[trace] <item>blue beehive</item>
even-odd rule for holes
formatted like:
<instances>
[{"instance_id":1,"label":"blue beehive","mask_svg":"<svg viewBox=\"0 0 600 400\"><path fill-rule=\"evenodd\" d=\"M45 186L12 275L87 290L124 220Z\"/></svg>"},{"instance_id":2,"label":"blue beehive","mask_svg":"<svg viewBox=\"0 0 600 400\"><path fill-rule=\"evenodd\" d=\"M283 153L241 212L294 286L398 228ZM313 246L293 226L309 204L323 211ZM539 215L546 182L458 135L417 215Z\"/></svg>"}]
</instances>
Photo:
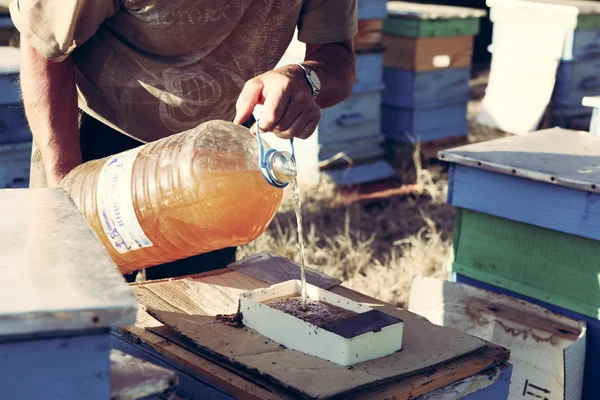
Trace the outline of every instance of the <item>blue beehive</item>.
<instances>
[{"instance_id":1,"label":"blue beehive","mask_svg":"<svg viewBox=\"0 0 600 400\"><path fill-rule=\"evenodd\" d=\"M174 374L166 371L151 370L152 378L135 373L146 369L130 358L117 354L111 354L110 329L134 324L138 306L134 296L108 254L65 191L57 189L28 189L0 190L0 249L2 253L0 260L0 372L0 389L12 399L23 400L47 398L69 400L122 398L114 394L118 387L133 399L157 393L153 389L166 389L174 380ZM164 381L150 390L136 385L155 386L155 379Z\"/></svg>"},{"instance_id":2,"label":"blue beehive","mask_svg":"<svg viewBox=\"0 0 600 400\"><path fill-rule=\"evenodd\" d=\"M467 106L469 99L469 89L470 69L472 61L473 35L479 31L479 18L486 14L482 11L468 8L418 4L405 2L389 2L388 7L389 15L384 25L384 44L386 48L386 55L384 63L384 82L385 88L383 98L382 131L386 137L395 141L403 141L430 142L445 138L467 136Z\"/></svg>"},{"instance_id":3,"label":"blue beehive","mask_svg":"<svg viewBox=\"0 0 600 400\"><path fill-rule=\"evenodd\" d=\"M441 152L439 158L451 163L449 181L448 202L458 208L453 244L454 255L451 266L457 281L516 296L541 305L556 312L587 323L587 345L582 398L597 398L600 375L600 292L598 280L600 270L598 242L600 238L600 138L589 133L556 128L532 133L525 136L514 136L466 146Z\"/></svg>"},{"instance_id":4,"label":"blue beehive","mask_svg":"<svg viewBox=\"0 0 600 400\"><path fill-rule=\"evenodd\" d=\"M0 47L0 188L22 188L28 186L32 137L26 119L20 95L19 80L19 49L11 47Z\"/></svg>"}]
</instances>

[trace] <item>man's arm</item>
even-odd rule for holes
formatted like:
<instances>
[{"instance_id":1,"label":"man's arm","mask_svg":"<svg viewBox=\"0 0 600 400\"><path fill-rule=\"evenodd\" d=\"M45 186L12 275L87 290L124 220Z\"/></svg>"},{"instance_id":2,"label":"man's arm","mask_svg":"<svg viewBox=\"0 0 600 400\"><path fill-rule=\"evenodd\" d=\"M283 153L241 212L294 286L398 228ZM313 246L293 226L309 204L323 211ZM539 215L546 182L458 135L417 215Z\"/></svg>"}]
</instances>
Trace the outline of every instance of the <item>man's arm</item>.
<instances>
[{"instance_id":1,"label":"man's arm","mask_svg":"<svg viewBox=\"0 0 600 400\"><path fill-rule=\"evenodd\" d=\"M321 115L321 108L330 107L342 101L350 94L356 78L356 68L352 40L324 45L307 45L304 65L316 72L321 82L321 91L316 101L312 98L311 91L303 70L298 65L288 65L261 75L247 82L237 102L237 114L234 122L240 124L249 118L257 104L264 104L260 119L260 131L270 131L282 138L298 137L305 140L313 133L317 126Z\"/></svg>"},{"instance_id":2,"label":"man's arm","mask_svg":"<svg viewBox=\"0 0 600 400\"><path fill-rule=\"evenodd\" d=\"M347 98L350 94L355 83L356 77L356 68L355 55L352 40L338 43L326 45L315 45L307 44L305 60L303 64L316 72L320 79L322 85L321 92L317 98L317 102L321 108L328 108L337 104Z\"/></svg>"},{"instance_id":3,"label":"man's arm","mask_svg":"<svg viewBox=\"0 0 600 400\"><path fill-rule=\"evenodd\" d=\"M26 115L34 139L40 150L49 186L59 186L62 180L71 170L82 162L78 130L78 108L74 66L70 56L60 63L53 62L44 57L36 50L22 36L21 47L21 86Z\"/></svg>"}]
</instances>

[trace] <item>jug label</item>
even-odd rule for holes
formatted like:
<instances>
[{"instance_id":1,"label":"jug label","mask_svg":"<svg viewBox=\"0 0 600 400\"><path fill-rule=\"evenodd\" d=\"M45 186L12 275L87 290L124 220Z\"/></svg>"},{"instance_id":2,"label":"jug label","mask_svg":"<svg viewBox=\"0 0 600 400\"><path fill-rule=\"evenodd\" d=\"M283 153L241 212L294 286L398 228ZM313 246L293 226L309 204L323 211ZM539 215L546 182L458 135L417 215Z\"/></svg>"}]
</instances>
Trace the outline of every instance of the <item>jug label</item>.
<instances>
[{"instance_id":1,"label":"jug label","mask_svg":"<svg viewBox=\"0 0 600 400\"><path fill-rule=\"evenodd\" d=\"M152 242L148 239L138 221L134 208L131 187L133 164L142 147L138 148L110 157L104 166L100 174L97 193L97 203L99 214L104 231L115 249L121 254L132 251L152 246Z\"/></svg>"}]
</instances>

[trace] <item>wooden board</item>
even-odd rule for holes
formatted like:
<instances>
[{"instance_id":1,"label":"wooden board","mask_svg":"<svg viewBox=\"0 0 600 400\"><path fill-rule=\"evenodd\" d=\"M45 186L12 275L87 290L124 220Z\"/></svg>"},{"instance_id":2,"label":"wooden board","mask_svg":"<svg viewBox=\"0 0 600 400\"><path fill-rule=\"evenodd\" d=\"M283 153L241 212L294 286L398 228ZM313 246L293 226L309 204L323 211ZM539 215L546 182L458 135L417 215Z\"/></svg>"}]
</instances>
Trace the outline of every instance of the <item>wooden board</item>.
<instances>
[{"instance_id":1,"label":"wooden board","mask_svg":"<svg viewBox=\"0 0 600 400\"><path fill-rule=\"evenodd\" d=\"M448 202L454 206L468 209L531 225L545 228L572 235L600 240L600 194L580 190L506 175L461 165L457 165L450 168Z\"/></svg>"},{"instance_id":2,"label":"wooden board","mask_svg":"<svg viewBox=\"0 0 600 400\"><path fill-rule=\"evenodd\" d=\"M2 255L0 259L0 335L27 334L59 330L63 331L91 329L126 325L134 322L137 309L137 303L130 289L105 250L64 189L50 189L22 189L0 190L0 248Z\"/></svg>"},{"instance_id":3,"label":"wooden board","mask_svg":"<svg viewBox=\"0 0 600 400\"><path fill-rule=\"evenodd\" d=\"M467 121L467 103L444 106L412 109L382 106L382 133L388 138L400 141L409 142L413 140L417 142L425 142L463 135L468 132ZM412 138L411 140L407 135L408 133Z\"/></svg>"},{"instance_id":4,"label":"wooden board","mask_svg":"<svg viewBox=\"0 0 600 400\"><path fill-rule=\"evenodd\" d=\"M301 279L300 270L300 265L288 259L269 252L261 252L244 258L227 266L232 270L237 271L271 285L288 280ZM326 290L341 284L341 280L333 278L316 270L306 267L305 270L307 283Z\"/></svg>"},{"instance_id":5,"label":"wooden board","mask_svg":"<svg viewBox=\"0 0 600 400\"><path fill-rule=\"evenodd\" d=\"M503 367L498 367L475 376L456 383L446 388L439 389L433 393L422 396L419 400L452 400L459 398L462 400L504 400L508 398L509 390L511 385L512 369L512 365L507 365Z\"/></svg>"},{"instance_id":6,"label":"wooden board","mask_svg":"<svg viewBox=\"0 0 600 400\"><path fill-rule=\"evenodd\" d=\"M385 35L383 39L383 44L386 49L386 53L384 61L384 66L408 70L416 72L429 71L448 68L463 68L470 67L472 63L473 51L473 36L456 36L415 38L389 35Z\"/></svg>"},{"instance_id":7,"label":"wooden board","mask_svg":"<svg viewBox=\"0 0 600 400\"><path fill-rule=\"evenodd\" d=\"M354 48L357 53L373 51L382 51L382 40L383 36L382 32L383 26L383 19L376 19L372 20L358 20L358 34L353 38Z\"/></svg>"},{"instance_id":8,"label":"wooden board","mask_svg":"<svg viewBox=\"0 0 600 400\"><path fill-rule=\"evenodd\" d=\"M175 372L165 368L157 366L146 361L141 360L117 350L110 351L111 387L111 400L136 400L159 394L175 386L177 382L177 377Z\"/></svg>"},{"instance_id":9,"label":"wooden board","mask_svg":"<svg viewBox=\"0 0 600 400\"><path fill-rule=\"evenodd\" d=\"M456 332L447 332L412 314L339 286L331 289L333 292L391 313L401 314L407 329L404 336L405 350L397 354L407 360L402 366L396 365L401 370L412 370L425 358L431 366L422 371L416 370L412 377L364 392L356 392L356 396L370 398L387 398L408 399L447 385L505 362L508 355L506 351L493 345L483 343L483 349L474 343L471 338L465 337ZM267 285L230 269L193 277L166 281L131 285L143 307L152 309L167 318L178 316L173 325L188 326L186 321L199 321L219 312L237 310L234 302L242 287L259 287ZM160 323L142 311L135 326L126 328L133 340L142 340L167 357L172 357L200 375L208 378L228 393L236 393L235 398L267 398L264 382L260 390L249 381L240 377L239 373L224 372L222 364L206 361L207 354L198 350L191 352L143 329L147 327L161 327ZM289 369L278 368L273 362L285 362L281 355L296 357L312 364L313 358L277 348L275 352L268 352L260 356L249 356L253 351L236 340L221 340L217 337L204 337L210 342L226 352L238 349L247 355L240 357L249 362L256 362L271 357L281 357L277 360L265 361L266 370L277 376L307 376L319 380L325 371L297 370L299 365L296 361L293 374ZM481 349L477 354L457 358L449 364L433 367L451 354L462 353L460 342L472 350ZM329 391L341 385L334 380L329 380L325 387L316 386L312 380L310 392ZM356 367L351 370L344 369L343 377L349 376L349 385L356 385L352 378L364 377L364 372ZM428 346L421 348L426 341L427 333L443 338L433 347L442 346L442 352ZM269 340L257 340L255 350L266 348L270 349ZM252 380L261 386L261 378L253 376ZM450 345L446 345L451 336L458 339ZM415 356L414 365L408 365L408 359ZM280 393L271 394L270 398L281 398ZM435 353L428 357L423 356L424 351ZM189 299L195 299L197 304L190 304ZM205 329L217 329L214 324ZM215 295L220 291L220 299ZM229 369L233 364L227 363ZM185 331L191 336L195 334Z\"/></svg>"},{"instance_id":10,"label":"wooden board","mask_svg":"<svg viewBox=\"0 0 600 400\"><path fill-rule=\"evenodd\" d=\"M548 394L550 398L581 398L585 358L586 330L584 323L552 313L548 309L514 298L491 293L468 285L436 279L418 277L413 280L411 289L410 310L424 316L436 324L450 327L499 344L511 349L511 363L514 369L510 390L510 400L522 399L524 391L530 391L535 394ZM541 388L538 392L534 387Z\"/></svg>"},{"instance_id":11,"label":"wooden board","mask_svg":"<svg viewBox=\"0 0 600 400\"><path fill-rule=\"evenodd\" d=\"M597 241L577 236L572 236L559 232L459 208L454 235L454 258L452 268L454 272L544 301L589 316L596 317L600 316L600 290L598 290L598 277L600 273L600 248Z\"/></svg>"},{"instance_id":12,"label":"wooden board","mask_svg":"<svg viewBox=\"0 0 600 400\"><path fill-rule=\"evenodd\" d=\"M536 181L554 184L591 192L600 193L600 170L597 166L600 155L600 137L593 136L586 132L579 132L560 129L549 129L522 136L513 136L461 147L440 152L440 156L442 160L507 175L520 177Z\"/></svg>"},{"instance_id":13,"label":"wooden board","mask_svg":"<svg viewBox=\"0 0 600 400\"><path fill-rule=\"evenodd\" d=\"M396 107L409 108L426 108L450 105L460 103L467 104L470 96L469 92L470 68L434 70L417 73L407 70L385 67L383 73L385 87L382 97L382 104Z\"/></svg>"},{"instance_id":14,"label":"wooden board","mask_svg":"<svg viewBox=\"0 0 600 400\"><path fill-rule=\"evenodd\" d=\"M550 304L521 294L475 280L459 274L455 274L455 278L456 282L462 283L491 292L512 297L521 300L543 307L554 313L585 323L587 328L585 366L584 371L583 394L582 399L593 399L597 396L598 383L600 380L600 320L595 317L593 318L559 307Z\"/></svg>"}]
</instances>

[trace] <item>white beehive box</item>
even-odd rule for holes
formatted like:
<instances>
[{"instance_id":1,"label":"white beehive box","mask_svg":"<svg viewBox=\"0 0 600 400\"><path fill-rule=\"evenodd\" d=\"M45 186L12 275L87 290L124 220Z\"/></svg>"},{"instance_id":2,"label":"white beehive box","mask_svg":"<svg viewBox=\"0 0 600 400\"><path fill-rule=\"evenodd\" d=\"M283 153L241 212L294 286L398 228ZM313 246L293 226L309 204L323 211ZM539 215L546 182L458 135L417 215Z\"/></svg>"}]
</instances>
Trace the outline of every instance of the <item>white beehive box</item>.
<instances>
[{"instance_id":1,"label":"white beehive box","mask_svg":"<svg viewBox=\"0 0 600 400\"><path fill-rule=\"evenodd\" d=\"M383 357L400 350L402 344L403 324L402 320L312 285L307 284L307 298L358 313L352 317L320 327L274 308L264 303L273 300L298 295L301 291L301 281L291 280L273 286L240 294L240 311L243 323L248 327L269 338L289 348L345 366Z\"/></svg>"}]
</instances>

